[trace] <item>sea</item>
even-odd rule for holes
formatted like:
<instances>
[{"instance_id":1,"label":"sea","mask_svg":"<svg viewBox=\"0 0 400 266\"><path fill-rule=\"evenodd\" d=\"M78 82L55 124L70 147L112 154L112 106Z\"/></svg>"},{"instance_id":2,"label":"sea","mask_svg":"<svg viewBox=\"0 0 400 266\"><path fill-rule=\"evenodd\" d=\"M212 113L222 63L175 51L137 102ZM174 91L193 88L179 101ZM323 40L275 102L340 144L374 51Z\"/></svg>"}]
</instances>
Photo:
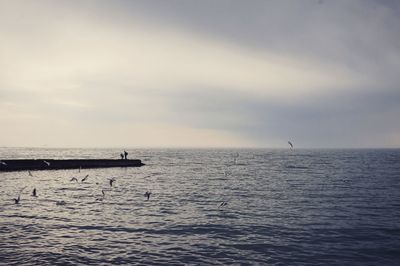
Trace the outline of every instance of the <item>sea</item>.
<instances>
[{"instance_id":1,"label":"sea","mask_svg":"<svg viewBox=\"0 0 400 266\"><path fill-rule=\"evenodd\" d=\"M400 149L137 149L127 149L129 158L141 159L145 166L130 168L117 168L0 172L0 265L363 265L400 265ZM0 159L33 158L39 159L120 158L121 149L58 149L36 148L0 148ZM144 195L147 191L152 192L148 201ZM38 197L30 196L35 187ZM13 202L20 195L19 205ZM116 180L110 187L110 179ZM78 181L70 181L74 176ZM88 175L85 182L80 181Z\"/></svg>"}]
</instances>

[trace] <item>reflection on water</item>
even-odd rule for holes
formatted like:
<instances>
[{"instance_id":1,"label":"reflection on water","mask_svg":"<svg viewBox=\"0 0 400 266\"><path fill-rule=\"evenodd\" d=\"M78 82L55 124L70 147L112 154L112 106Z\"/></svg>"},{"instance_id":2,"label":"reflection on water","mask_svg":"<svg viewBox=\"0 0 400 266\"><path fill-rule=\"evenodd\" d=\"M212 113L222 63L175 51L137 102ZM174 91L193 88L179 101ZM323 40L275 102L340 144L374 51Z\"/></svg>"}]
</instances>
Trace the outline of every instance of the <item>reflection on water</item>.
<instances>
[{"instance_id":1,"label":"reflection on water","mask_svg":"<svg viewBox=\"0 0 400 266\"><path fill-rule=\"evenodd\" d=\"M80 170L31 171L32 177L27 171L0 173L0 263L21 265L38 264L42 265L69 264L180 264L184 263L209 264L326 265L395 265L400 263L400 228L398 223L400 216L400 150L176 150L138 149L129 151L131 157L142 159L146 166L138 168L113 168ZM118 158L120 151L111 149L9 149L1 148L0 159L17 158ZM13 200L22 191L20 204L16 205ZM149 200L143 195L147 190L152 192ZM36 187L38 197L30 196ZM114 177L115 181L111 188L109 180ZM89 174L85 183L80 180ZM76 176L78 183L70 180ZM228 203L220 207L223 201Z\"/></svg>"}]
</instances>

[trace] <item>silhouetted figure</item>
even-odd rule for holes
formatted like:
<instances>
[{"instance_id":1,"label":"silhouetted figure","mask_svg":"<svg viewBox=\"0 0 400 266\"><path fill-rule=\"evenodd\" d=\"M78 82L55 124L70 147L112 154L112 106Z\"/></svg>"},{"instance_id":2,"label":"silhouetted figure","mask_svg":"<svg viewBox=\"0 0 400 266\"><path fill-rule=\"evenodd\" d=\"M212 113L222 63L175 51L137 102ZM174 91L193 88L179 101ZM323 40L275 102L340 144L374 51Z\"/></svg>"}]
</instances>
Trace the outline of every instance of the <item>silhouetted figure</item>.
<instances>
[{"instance_id":1,"label":"silhouetted figure","mask_svg":"<svg viewBox=\"0 0 400 266\"><path fill-rule=\"evenodd\" d=\"M111 187L113 186L113 182L115 182L115 178L111 178L113 179L109 179L110 188Z\"/></svg>"},{"instance_id":2,"label":"silhouetted figure","mask_svg":"<svg viewBox=\"0 0 400 266\"><path fill-rule=\"evenodd\" d=\"M122 153L119 155L121 156L121 160L125 159L124 158L124 154Z\"/></svg>"},{"instance_id":3,"label":"silhouetted figure","mask_svg":"<svg viewBox=\"0 0 400 266\"><path fill-rule=\"evenodd\" d=\"M150 196L152 193L148 191L143 195L148 198L146 199L149 200L150 198Z\"/></svg>"},{"instance_id":4,"label":"silhouetted figure","mask_svg":"<svg viewBox=\"0 0 400 266\"><path fill-rule=\"evenodd\" d=\"M124 156L126 161L127 160L128 152L126 151L124 151Z\"/></svg>"},{"instance_id":5,"label":"silhouetted figure","mask_svg":"<svg viewBox=\"0 0 400 266\"><path fill-rule=\"evenodd\" d=\"M17 199L14 199L15 203L15 204L19 204L20 200L20 196L19 195Z\"/></svg>"},{"instance_id":6,"label":"silhouetted figure","mask_svg":"<svg viewBox=\"0 0 400 266\"><path fill-rule=\"evenodd\" d=\"M34 197L38 197L37 196L36 188L34 188L32 192L32 196Z\"/></svg>"},{"instance_id":7,"label":"silhouetted figure","mask_svg":"<svg viewBox=\"0 0 400 266\"><path fill-rule=\"evenodd\" d=\"M72 177L70 181L72 181L70 182L74 181L78 182L78 179L76 177Z\"/></svg>"}]
</instances>

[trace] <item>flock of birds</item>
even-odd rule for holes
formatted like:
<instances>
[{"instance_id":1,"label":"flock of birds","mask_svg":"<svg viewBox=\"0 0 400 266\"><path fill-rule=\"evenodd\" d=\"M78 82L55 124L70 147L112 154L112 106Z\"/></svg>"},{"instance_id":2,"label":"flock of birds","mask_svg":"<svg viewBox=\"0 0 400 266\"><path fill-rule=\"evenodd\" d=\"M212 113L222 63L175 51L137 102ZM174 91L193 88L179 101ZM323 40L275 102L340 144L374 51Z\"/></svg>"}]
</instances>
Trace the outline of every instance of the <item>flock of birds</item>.
<instances>
[{"instance_id":1,"label":"flock of birds","mask_svg":"<svg viewBox=\"0 0 400 266\"><path fill-rule=\"evenodd\" d=\"M14 203L16 204L20 204L22 191L23 192L24 191L26 187L23 187L19 192L19 193L18 197L13 199ZM153 193L149 190L144 193L144 196L148 202L149 201L152 194ZM110 187L113 187L113 183L117 180L114 176L113 178L108 179ZM103 189L100 191L102 192L102 196L101 198L97 198L96 201L102 201L105 197L105 190ZM37 190L36 188L33 188L31 196L34 197L38 197ZM89 174L87 174L79 181L83 183L89 178ZM79 183L78 177L72 177L69 182L74 182ZM227 205L227 201L222 201L219 205L218 209L219 208L220 208ZM57 200L56 205L64 205L67 203L64 201L58 201ZM32 177L33 177L33 174L29 171L28 170L28 175ZM235 156L235 163L238 156L239 155Z\"/></svg>"},{"instance_id":2,"label":"flock of birds","mask_svg":"<svg viewBox=\"0 0 400 266\"><path fill-rule=\"evenodd\" d=\"M24 187L20 192L18 196L18 197L13 199L15 204L19 204L21 199L21 194L26 187ZM237 164L237 160L239 157L239 153L235 153L233 157L233 164L235 165ZM150 197L152 193L151 191L146 191L144 194L144 198L145 196L147 200L150 200ZM224 206L228 205L228 201L223 201L219 204L218 208L224 207ZM113 187L113 183L116 181L115 177L109 179L109 183L110 187ZM95 199L98 201L102 201L105 197L105 192L103 188L102 192L102 196L103 197ZM224 173L225 178L233 173L229 170L225 170ZM31 195L33 197L38 197L36 188L34 188ZM79 181L82 183L86 181L88 179L89 175L88 174ZM290 141L288 141L289 147L290 145L290 150L294 150L294 144ZM70 182L79 182L78 178L74 177L70 178ZM56 204L59 205L64 205L67 203L64 201L57 201ZM33 177L32 172L28 171L29 176ZM6 163L0 160L0 164L2 164L6 165ZM48 165L50 165L50 163L46 161L43 162L47 164ZM82 169L79 169L79 173L80 171Z\"/></svg>"},{"instance_id":3,"label":"flock of birds","mask_svg":"<svg viewBox=\"0 0 400 266\"><path fill-rule=\"evenodd\" d=\"M79 181L77 177L72 177L69 182L84 183L89 178L89 174L87 174ZM16 204L20 204L22 191L23 192L26 188L26 186L19 191L18 197L13 199L14 203ZM108 184L109 182L110 187L113 187L114 182L116 181L116 177L113 177L108 179ZM151 197L152 192L148 190L144 194L144 198L145 196L146 200L150 200L150 195ZM33 188L31 196L34 197L38 197L37 190L36 188ZM101 198L97 198L96 201L102 201L105 197L105 191L106 190L102 189L102 196ZM57 200L56 205L64 205L67 203L64 201L58 201ZM32 173L28 170L28 174L30 177L34 177ZM82 169L79 169L79 173L80 171Z\"/></svg>"}]
</instances>

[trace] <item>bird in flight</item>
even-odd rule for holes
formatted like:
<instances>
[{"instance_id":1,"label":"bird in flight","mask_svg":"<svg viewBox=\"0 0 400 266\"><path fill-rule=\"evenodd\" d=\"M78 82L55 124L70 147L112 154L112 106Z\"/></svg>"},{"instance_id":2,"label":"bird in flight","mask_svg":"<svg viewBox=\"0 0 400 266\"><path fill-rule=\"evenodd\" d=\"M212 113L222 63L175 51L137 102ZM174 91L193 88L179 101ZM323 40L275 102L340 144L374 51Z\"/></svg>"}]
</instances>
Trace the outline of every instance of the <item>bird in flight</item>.
<instances>
[{"instance_id":1,"label":"bird in flight","mask_svg":"<svg viewBox=\"0 0 400 266\"><path fill-rule=\"evenodd\" d=\"M219 208L220 208L227 205L228 203L225 201L224 201L220 203Z\"/></svg>"},{"instance_id":2,"label":"bird in flight","mask_svg":"<svg viewBox=\"0 0 400 266\"><path fill-rule=\"evenodd\" d=\"M7 163L3 162L5 161L0 161L0 164L7 166Z\"/></svg>"},{"instance_id":3,"label":"bird in flight","mask_svg":"<svg viewBox=\"0 0 400 266\"><path fill-rule=\"evenodd\" d=\"M16 198L13 199L15 203L15 204L19 204L20 200L20 196L23 191L26 187L26 186L22 188L19 192L18 198L14 199Z\"/></svg>"},{"instance_id":4,"label":"bird in flight","mask_svg":"<svg viewBox=\"0 0 400 266\"><path fill-rule=\"evenodd\" d=\"M114 177L110 179L109 180L110 187L114 186L113 185L113 182L115 182L115 177Z\"/></svg>"},{"instance_id":5,"label":"bird in flight","mask_svg":"<svg viewBox=\"0 0 400 266\"><path fill-rule=\"evenodd\" d=\"M70 182L74 181L78 182L78 179L76 177L72 177L70 181Z\"/></svg>"},{"instance_id":6,"label":"bird in flight","mask_svg":"<svg viewBox=\"0 0 400 266\"><path fill-rule=\"evenodd\" d=\"M48 166L50 166L50 163L47 161L43 160L44 163Z\"/></svg>"},{"instance_id":7,"label":"bird in flight","mask_svg":"<svg viewBox=\"0 0 400 266\"><path fill-rule=\"evenodd\" d=\"M105 192L106 191L102 190L102 197L100 198L96 198L96 201L103 201L105 198Z\"/></svg>"},{"instance_id":8,"label":"bird in flight","mask_svg":"<svg viewBox=\"0 0 400 266\"><path fill-rule=\"evenodd\" d=\"M150 199L150 195L153 194L149 191L145 191L147 192L143 195L148 198L147 199L148 201Z\"/></svg>"},{"instance_id":9,"label":"bird in flight","mask_svg":"<svg viewBox=\"0 0 400 266\"><path fill-rule=\"evenodd\" d=\"M290 149L292 150L293 149L293 145L291 141L288 141L289 146L290 144Z\"/></svg>"},{"instance_id":10,"label":"bird in flight","mask_svg":"<svg viewBox=\"0 0 400 266\"><path fill-rule=\"evenodd\" d=\"M86 181L89 175L88 174L80 181L82 182Z\"/></svg>"},{"instance_id":11,"label":"bird in flight","mask_svg":"<svg viewBox=\"0 0 400 266\"><path fill-rule=\"evenodd\" d=\"M15 202L15 204L19 204L20 200L20 194L16 200L15 198L13 199Z\"/></svg>"}]
</instances>

